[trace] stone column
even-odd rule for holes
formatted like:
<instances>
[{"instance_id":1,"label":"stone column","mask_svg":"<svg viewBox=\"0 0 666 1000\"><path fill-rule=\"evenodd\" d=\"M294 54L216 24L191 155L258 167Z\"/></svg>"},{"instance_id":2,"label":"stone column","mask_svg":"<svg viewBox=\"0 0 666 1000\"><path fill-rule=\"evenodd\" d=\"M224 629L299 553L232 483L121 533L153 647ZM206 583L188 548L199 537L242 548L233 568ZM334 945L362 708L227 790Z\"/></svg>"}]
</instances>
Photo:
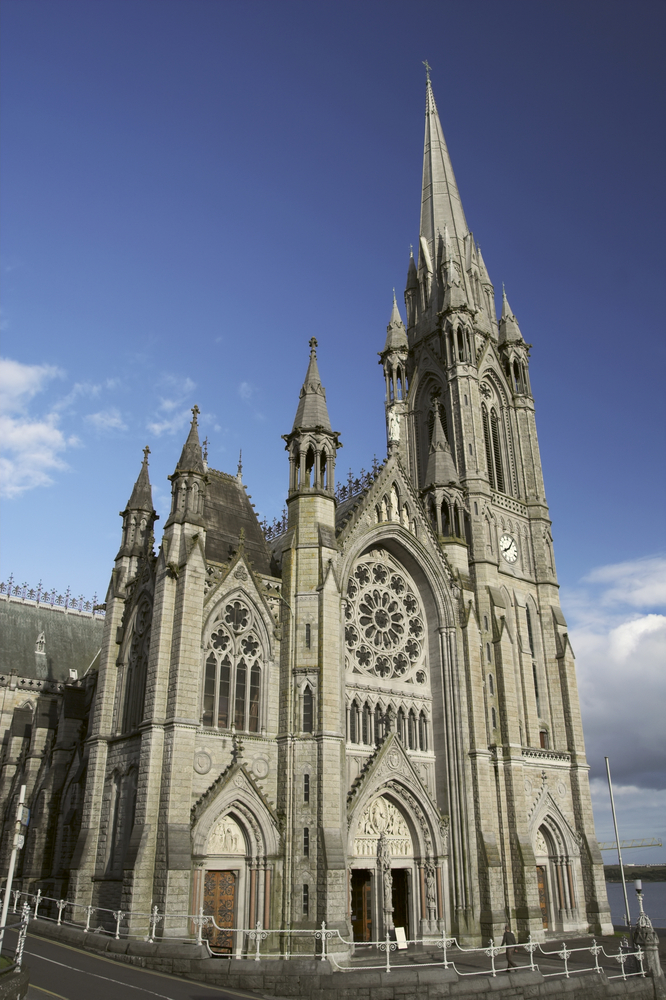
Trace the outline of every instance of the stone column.
<instances>
[{"instance_id":1,"label":"stone column","mask_svg":"<svg viewBox=\"0 0 666 1000\"><path fill-rule=\"evenodd\" d=\"M392 878L390 849L386 835L382 833L379 838L377 850L377 859L378 873L381 882L383 906L383 935L393 930L393 914L392 895L393 883Z\"/></svg>"}]
</instances>

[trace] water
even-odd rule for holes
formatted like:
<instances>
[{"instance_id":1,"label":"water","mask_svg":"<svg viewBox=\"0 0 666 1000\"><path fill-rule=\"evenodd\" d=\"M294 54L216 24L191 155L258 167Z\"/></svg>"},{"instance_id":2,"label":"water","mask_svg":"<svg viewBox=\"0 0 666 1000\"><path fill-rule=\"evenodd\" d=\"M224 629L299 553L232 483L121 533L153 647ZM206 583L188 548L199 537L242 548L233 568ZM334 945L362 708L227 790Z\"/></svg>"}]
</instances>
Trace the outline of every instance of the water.
<instances>
[{"instance_id":1,"label":"water","mask_svg":"<svg viewBox=\"0 0 666 1000\"><path fill-rule=\"evenodd\" d=\"M643 879L642 883L643 893L643 906L654 927L666 928L666 882L647 882ZM622 883L607 883L606 885L613 923L617 925L624 925L624 903ZM633 880L627 879L627 893L632 924L635 924L639 911Z\"/></svg>"}]
</instances>

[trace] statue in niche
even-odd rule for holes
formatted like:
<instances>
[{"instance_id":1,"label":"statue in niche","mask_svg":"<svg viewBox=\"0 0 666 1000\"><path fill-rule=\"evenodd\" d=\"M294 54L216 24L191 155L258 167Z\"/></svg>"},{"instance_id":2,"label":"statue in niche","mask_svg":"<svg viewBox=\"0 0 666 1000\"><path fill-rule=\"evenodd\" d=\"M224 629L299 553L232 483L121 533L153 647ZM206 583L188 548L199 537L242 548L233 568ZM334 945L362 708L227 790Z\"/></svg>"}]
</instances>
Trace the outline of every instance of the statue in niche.
<instances>
[{"instance_id":1,"label":"statue in niche","mask_svg":"<svg viewBox=\"0 0 666 1000\"><path fill-rule=\"evenodd\" d=\"M436 906L436 893L435 870L434 866L428 862L425 867L426 896L428 908L433 910Z\"/></svg>"},{"instance_id":2,"label":"statue in niche","mask_svg":"<svg viewBox=\"0 0 666 1000\"><path fill-rule=\"evenodd\" d=\"M400 423L399 416L395 408L392 408L389 414L388 427L388 436L389 442L393 442L398 443L400 439Z\"/></svg>"}]
</instances>

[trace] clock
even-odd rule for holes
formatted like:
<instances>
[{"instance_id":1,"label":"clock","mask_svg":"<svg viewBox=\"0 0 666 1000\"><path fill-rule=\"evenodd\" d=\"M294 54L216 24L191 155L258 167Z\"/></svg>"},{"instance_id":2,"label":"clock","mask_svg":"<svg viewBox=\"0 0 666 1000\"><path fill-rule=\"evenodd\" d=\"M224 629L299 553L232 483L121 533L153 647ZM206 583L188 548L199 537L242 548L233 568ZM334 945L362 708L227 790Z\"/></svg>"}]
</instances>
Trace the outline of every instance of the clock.
<instances>
[{"instance_id":1,"label":"clock","mask_svg":"<svg viewBox=\"0 0 666 1000\"><path fill-rule=\"evenodd\" d=\"M508 563L512 564L516 561L518 553L516 541L509 534L503 534L499 540L500 551L503 557Z\"/></svg>"}]
</instances>

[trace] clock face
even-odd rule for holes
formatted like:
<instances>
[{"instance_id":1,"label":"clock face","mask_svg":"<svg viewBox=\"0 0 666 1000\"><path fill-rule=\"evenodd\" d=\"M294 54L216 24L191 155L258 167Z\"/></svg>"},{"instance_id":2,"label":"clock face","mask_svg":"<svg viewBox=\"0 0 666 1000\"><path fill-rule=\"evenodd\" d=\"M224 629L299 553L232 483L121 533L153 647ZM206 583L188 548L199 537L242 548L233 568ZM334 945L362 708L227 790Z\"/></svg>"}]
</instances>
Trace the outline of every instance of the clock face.
<instances>
[{"instance_id":1,"label":"clock face","mask_svg":"<svg viewBox=\"0 0 666 1000\"><path fill-rule=\"evenodd\" d=\"M506 534L501 536L499 541L500 551L504 559L509 563L514 563L516 560L518 555L516 542L510 535Z\"/></svg>"}]
</instances>

